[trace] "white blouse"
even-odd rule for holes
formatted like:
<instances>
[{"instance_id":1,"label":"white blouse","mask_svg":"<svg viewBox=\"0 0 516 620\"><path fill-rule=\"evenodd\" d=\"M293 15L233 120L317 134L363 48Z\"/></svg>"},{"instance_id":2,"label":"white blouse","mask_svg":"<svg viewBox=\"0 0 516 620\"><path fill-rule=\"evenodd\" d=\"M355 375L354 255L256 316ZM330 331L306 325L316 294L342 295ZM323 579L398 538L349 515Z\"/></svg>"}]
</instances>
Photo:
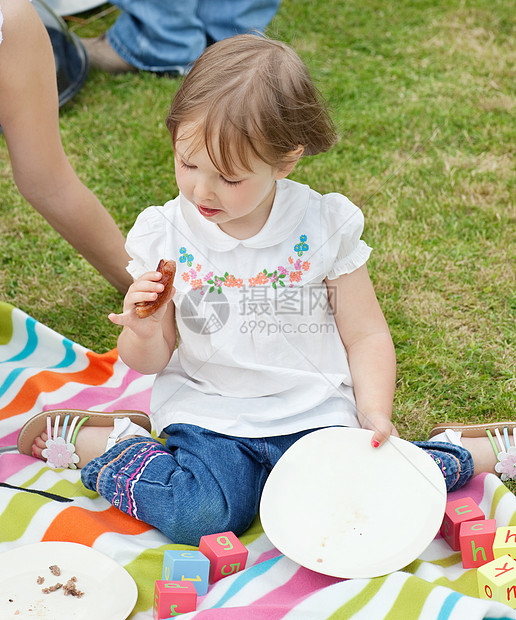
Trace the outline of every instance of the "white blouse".
<instances>
[{"instance_id":1,"label":"white blouse","mask_svg":"<svg viewBox=\"0 0 516 620\"><path fill-rule=\"evenodd\" d=\"M267 222L255 236L242 240L227 235L215 224L206 220L182 194L161 207L151 206L141 213L128 236L126 247L131 258L128 270L134 278L154 269L161 258L174 259L177 264L174 302L179 337L178 346L166 368L156 376L151 399L151 418L158 434L171 423L188 423L233 436L260 437L280 435L331 425L358 426L351 377L346 354L329 304L325 279L335 279L358 268L368 260L371 250L362 239L363 213L344 196L334 193L322 196L307 186L286 179L278 181L274 203Z\"/></svg>"}]
</instances>

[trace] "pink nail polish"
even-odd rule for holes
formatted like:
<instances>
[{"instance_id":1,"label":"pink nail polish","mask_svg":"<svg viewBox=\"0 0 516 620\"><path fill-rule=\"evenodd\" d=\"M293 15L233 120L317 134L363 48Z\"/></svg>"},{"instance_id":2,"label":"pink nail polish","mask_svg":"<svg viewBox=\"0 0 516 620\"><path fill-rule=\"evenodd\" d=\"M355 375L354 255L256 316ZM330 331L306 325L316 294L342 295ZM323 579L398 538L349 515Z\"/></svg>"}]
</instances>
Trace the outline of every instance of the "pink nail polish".
<instances>
[{"instance_id":1,"label":"pink nail polish","mask_svg":"<svg viewBox=\"0 0 516 620\"><path fill-rule=\"evenodd\" d=\"M378 448L380 444L379 443L377 440L372 440L371 444L373 448Z\"/></svg>"}]
</instances>

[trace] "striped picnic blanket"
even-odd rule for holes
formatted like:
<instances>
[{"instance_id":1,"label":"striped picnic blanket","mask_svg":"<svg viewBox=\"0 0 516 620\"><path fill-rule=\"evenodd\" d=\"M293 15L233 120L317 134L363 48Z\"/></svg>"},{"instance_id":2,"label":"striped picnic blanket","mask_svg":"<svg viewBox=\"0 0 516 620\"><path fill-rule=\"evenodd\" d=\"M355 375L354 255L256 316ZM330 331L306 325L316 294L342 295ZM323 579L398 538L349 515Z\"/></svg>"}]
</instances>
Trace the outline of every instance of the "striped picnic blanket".
<instances>
[{"instance_id":1,"label":"striped picnic blanket","mask_svg":"<svg viewBox=\"0 0 516 620\"><path fill-rule=\"evenodd\" d=\"M22 545L43 541L72 541L90 546L112 557L130 573L138 585L139 597L130 619L151 620L154 580L160 579L164 550L189 548L173 544L159 531L118 511L105 500L81 485L79 471L49 469L43 462L5 448L15 444L20 427L31 416L39 411L60 408L103 410L128 409L148 410L152 378L140 375L127 367L118 359L116 350L103 354L97 354L63 337L12 306L0 302L0 481L10 486L0 485L0 553ZM516 613L506 605L476 598L476 571L462 569L460 553L454 551L438 536L418 559L402 570L380 578L343 580L317 574L301 567L279 553L265 537L258 518L241 539L249 551L247 568L212 585L205 596L199 598L197 611L185 614L184 618L273 620L299 618L310 620L331 618L372 620L383 619L473 620L481 618L516 618ZM451 499L470 496L478 503L488 518L496 518L498 526L516 524L516 498L493 474L477 477ZM38 493L28 492L11 487L41 491L74 500L66 503Z\"/></svg>"}]
</instances>

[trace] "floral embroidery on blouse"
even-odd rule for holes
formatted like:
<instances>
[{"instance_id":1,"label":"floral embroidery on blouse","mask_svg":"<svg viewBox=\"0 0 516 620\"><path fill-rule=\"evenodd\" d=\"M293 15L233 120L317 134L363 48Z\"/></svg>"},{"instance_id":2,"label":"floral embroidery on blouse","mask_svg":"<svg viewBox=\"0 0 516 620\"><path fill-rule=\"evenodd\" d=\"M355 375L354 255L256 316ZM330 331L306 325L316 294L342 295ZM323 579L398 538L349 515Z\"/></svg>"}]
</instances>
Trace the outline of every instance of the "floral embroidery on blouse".
<instances>
[{"instance_id":1,"label":"floral embroidery on blouse","mask_svg":"<svg viewBox=\"0 0 516 620\"><path fill-rule=\"evenodd\" d=\"M186 247L181 247L179 251L180 255L179 262L187 264L189 268L182 273L183 280L191 285L192 289L200 289L205 285L209 285L209 292L217 291L220 295L223 286L233 288L240 288L244 286L244 278L238 277L226 271L223 275L217 275L212 271L202 274L202 265L198 264L193 268L194 256L188 253ZM270 272L266 267L255 276L247 278L246 284L251 287L270 285L274 289L281 287L293 287L295 283L301 283L304 273L310 269L311 262L289 256L287 260L287 266L280 265ZM300 258L309 248L306 235L301 235L299 244L294 245L294 251Z\"/></svg>"}]
</instances>

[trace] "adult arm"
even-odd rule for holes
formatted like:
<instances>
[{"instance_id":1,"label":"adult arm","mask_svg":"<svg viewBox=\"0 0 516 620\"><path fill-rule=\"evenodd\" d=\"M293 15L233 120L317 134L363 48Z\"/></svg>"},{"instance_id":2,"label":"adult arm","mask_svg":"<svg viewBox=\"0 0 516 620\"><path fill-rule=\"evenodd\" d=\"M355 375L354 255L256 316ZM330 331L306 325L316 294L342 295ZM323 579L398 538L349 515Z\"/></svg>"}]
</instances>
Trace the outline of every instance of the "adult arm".
<instances>
[{"instance_id":1,"label":"adult arm","mask_svg":"<svg viewBox=\"0 0 516 620\"><path fill-rule=\"evenodd\" d=\"M2 0L1 6L4 17L3 40L0 46L0 124L4 132L16 184L20 192L33 207L110 282L121 292L125 292L132 281L125 269L129 259L124 248L124 238L113 219L95 196L78 178L67 158L62 145L59 130L59 112L55 65L51 44L46 29L28 0Z\"/></svg>"}]
</instances>

